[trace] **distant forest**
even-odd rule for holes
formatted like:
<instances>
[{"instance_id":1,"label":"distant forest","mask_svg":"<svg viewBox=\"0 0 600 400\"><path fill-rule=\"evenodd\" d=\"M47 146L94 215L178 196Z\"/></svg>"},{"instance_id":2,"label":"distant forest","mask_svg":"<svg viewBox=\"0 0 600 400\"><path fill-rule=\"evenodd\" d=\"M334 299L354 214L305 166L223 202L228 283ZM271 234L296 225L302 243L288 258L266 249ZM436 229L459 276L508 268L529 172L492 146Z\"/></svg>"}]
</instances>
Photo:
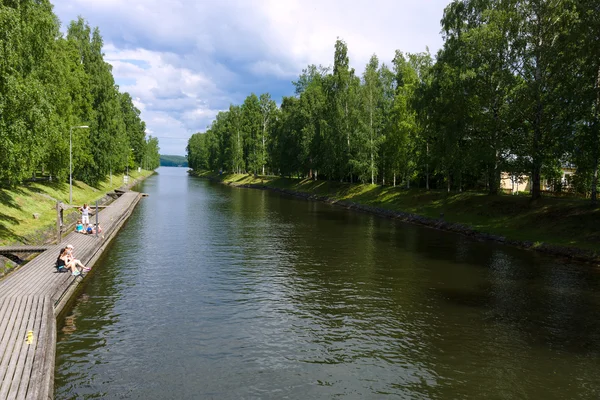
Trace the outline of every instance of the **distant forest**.
<instances>
[{"instance_id":1,"label":"distant forest","mask_svg":"<svg viewBox=\"0 0 600 400\"><path fill-rule=\"evenodd\" d=\"M160 166L183 167L188 167L188 164L187 157L183 156L173 155L160 155Z\"/></svg>"}]
</instances>

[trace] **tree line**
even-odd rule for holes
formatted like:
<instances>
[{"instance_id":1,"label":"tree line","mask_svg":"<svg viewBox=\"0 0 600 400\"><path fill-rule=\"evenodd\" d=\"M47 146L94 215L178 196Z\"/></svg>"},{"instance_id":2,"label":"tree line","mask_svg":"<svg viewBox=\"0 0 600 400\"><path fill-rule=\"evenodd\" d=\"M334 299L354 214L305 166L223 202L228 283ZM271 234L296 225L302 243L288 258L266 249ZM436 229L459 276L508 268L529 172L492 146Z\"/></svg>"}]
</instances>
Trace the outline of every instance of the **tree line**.
<instances>
[{"instance_id":1,"label":"tree line","mask_svg":"<svg viewBox=\"0 0 600 400\"><path fill-rule=\"evenodd\" d=\"M66 35L61 34L59 21L48 0L2 0L0 4L0 113L0 185L15 185L38 174L49 175L61 181L67 180L69 175L70 138L72 143L72 161L73 177L94 185L110 174L138 166L153 170L159 166L158 139L145 135L145 125L129 94L120 92L113 78L111 65L105 61L102 51L103 41L98 28L92 29L82 17L69 23ZM87 129L71 128L86 125Z\"/></svg>"},{"instance_id":2,"label":"tree line","mask_svg":"<svg viewBox=\"0 0 600 400\"><path fill-rule=\"evenodd\" d=\"M280 106L276 105L268 94L248 96L242 105L233 105L219 114L206 132L193 134L187 146L190 168L197 169L288 175L356 182L440 188L449 190L486 189L491 195L499 192L502 173L531 177L533 199L540 197L542 177L560 184L561 166L574 163L577 169L572 186L596 200L600 139L600 2L593 0L455 0L446 7L441 24L444 43L434 59L428 51L409 55L397 50L390 66L383 64L373 54L361 76L350 66L346 42L336 41L332 68L312 65L306 68L294 83L295 95L282 98Z\"/></svg>"},{"instance_id":3,"label":"tree line","mask_svg":"<svg viewBox=\"0 0 600 400\"><path fill-rule=\"evenodd\" d=\"M186 157L185 156L173 155L160 155L160 166L179 167L188 167L188 162Z\"/></svg>"}]
</instances>

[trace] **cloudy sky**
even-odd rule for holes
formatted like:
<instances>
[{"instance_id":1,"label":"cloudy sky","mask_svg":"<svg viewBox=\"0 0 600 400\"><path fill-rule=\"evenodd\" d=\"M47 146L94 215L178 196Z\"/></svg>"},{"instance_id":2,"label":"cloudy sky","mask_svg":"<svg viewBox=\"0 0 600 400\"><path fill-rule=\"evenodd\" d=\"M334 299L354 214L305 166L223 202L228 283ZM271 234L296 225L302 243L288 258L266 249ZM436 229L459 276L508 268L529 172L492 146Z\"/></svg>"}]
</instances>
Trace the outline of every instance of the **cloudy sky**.
<instances>
[{"instance_id":1,"label":"cloudy sky","mask_svg":"<svg viewBox=\"0 0 600 400\"><path fill-rule=\"evenodd\" d=\"M161 154L185 155L187 140L192 133L205 131L218 111L227 109L230 103L239 104L252 92L258 95L267 92L279 103L282 96L293 94L292 82L308 64L332 65L335 41L338 37L347 42L351 64L361 75L370 56L375 53L381 61L389 63L396 49L406 52L422 52L428 47L433 55L441 47L440 22L444 8L451 0L144 0L54 0L55 11L64 26L81 14L93 27L99 27L104 40L105 60L112 64L115 80L122 90L131 94L147 125L147 133L159 138Z\"/></svg>"}]
</instances>

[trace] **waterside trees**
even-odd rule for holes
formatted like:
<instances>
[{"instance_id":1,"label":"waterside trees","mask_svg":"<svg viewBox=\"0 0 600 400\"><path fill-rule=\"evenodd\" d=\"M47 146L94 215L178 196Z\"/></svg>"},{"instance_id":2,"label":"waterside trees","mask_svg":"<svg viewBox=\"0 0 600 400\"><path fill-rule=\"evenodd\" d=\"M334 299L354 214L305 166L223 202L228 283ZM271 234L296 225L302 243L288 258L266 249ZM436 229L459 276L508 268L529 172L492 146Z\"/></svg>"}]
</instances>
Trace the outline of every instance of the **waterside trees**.
<instances>
[{"instance_id":1,"label":"waterside trees","mask_svg":"<svg viewBox=\"0 0 600 400\"><path fill-rule=\"evenodd\" d=\"M268 125L262 124L256 95L249 96L241 107L247 110L235 132L219 121L233 118L230 111L220 114L208 131L194 135L187 145L191 168L236 172L257 172L324 179L455 190L484 189L493 194L499 193L502 173L531 177L531 196L535 199L541 195L542 179L560 181L560 167L568 163L578 167L572 186L596 200L600 157L600 7L595 0L455 0L446 8L441 22L444 45L433 59L428 52L413 54L396 51L390 66L383 64L373 54L361 76L351 68L346 42L339 40L334 45L333 68L310 65L294 83L295 95L283 98L279 107L271 111ZM240 132L245 149L232 169L230 153L219 147L223 139ZM211 156L211 152L225 154L222 158Z\"/></svg>"},{"instance_id":2,"label":"waterside trees","mask_svg":"<svg viewBox=\"0 0 600 400\"><path fill-rule=\"evenodd\" d=\"M128 167L141 166L151 169L158 167L158 140L145 137L145 125L129 94L120 92L113 78L110 64L105 61L102 51L102 38L98 29L93 29L81 18L70 23L65 37L59 31L60 24L48 0L5 1L0 3L0 111L0 185L15 185L42 172L65 182L69 174L69 142L72 138L73 177L93 185L112 172L123 171ZM89 129L73 129L69 138L70 127L86 125Z\"/></svg>"}]
</instances>

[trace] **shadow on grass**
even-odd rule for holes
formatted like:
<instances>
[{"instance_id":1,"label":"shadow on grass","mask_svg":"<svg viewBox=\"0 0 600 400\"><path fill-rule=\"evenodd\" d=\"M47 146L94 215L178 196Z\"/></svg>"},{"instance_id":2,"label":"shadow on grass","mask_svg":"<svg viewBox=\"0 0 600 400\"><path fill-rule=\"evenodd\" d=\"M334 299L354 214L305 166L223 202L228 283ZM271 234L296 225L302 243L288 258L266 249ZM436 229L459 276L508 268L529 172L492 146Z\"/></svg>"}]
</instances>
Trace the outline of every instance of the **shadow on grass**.
<instances>
[{"instance_id":1,"label":"shadow on grass","mask_svg":"<svg viewBox=\"0 0 600 400\"><path fill-rule=\"evenodd\" d=\"M237 179L231 182L240 182L248 178L251 175L243 175Z\"/></svg>"},{"instance_id":2,"label":"shadow on grass","mask_svg":"<svg viewBox=\"0 0 600 400\"><path fill-rule=\"evenodd\" d=\"M0 242L8 243L15 242L23 242L25 238L21 236L14 233L15 232L8 228L3 224L0 224Z\"/></svg>"},{"instance_id":3,"label":"shadow on grass","mask_svg":"<svg viewBox=\"0 0 600 400\"><path fill-rule=\"evenodd\" d=\"M0 189L0 204L5 205L12 208L21 209L21 206L20 206L16 203L10 193L15 194L19 194L23 195L27 194L23 190L19 188L15 188L8 191L4 189Z\"/></svg>"}]
</instances>

